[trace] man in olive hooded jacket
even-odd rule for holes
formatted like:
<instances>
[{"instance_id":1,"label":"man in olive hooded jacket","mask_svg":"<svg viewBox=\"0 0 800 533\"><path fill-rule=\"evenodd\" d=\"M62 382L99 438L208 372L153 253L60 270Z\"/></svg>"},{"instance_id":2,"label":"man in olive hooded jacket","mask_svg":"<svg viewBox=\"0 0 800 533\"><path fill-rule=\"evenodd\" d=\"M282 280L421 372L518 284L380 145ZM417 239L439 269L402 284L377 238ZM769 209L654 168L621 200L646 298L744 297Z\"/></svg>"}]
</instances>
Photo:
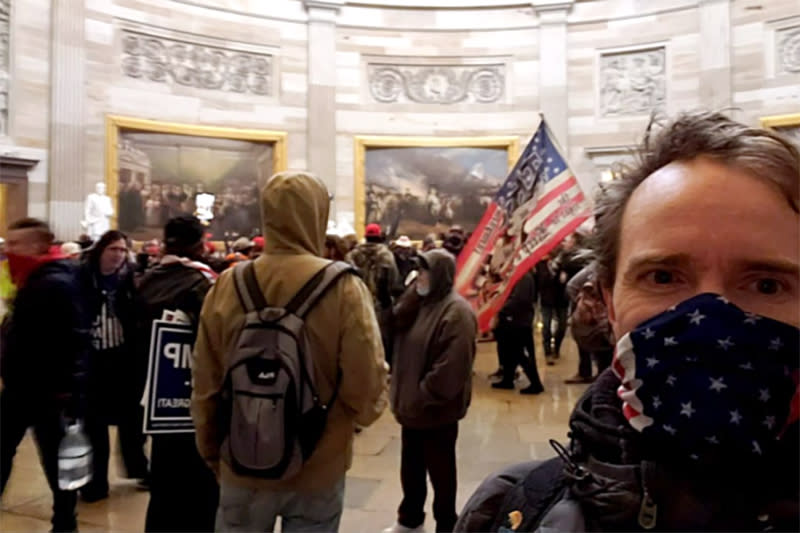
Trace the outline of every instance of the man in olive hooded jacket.
<instances>
[{"instance_id":1,"label":"man in olive hooded jacket","mask_svg":"<svg viewBox=\"0 0 800 533\"><path fill-rule=\"evenodd\" d=\"M235 341L244 322L245 314L237 296L232 273L225 272L205 299L194 354L192 411L200 454L217 474L221 485L220 507L217 514L217 529L223 531L272 531L277 517L282 516L282 531L337 531L342 510L345 474L352 462L352 444L355 425L368 426L379 417L387 404L384 354L371 296L365 284L355 275L343 275L320 299L307 315L305 321L318 392L326 404L333 397L337 374L341 370L341 384L328 416L324 432L313 453L296 476L286 480L269 480L238 475L220 458L221 436L225 434L221 399L228 348ZM265 300L274 306L285 306L312 277L330 263L323 256L330 200L325 184L313 175L300 172L284 172L271 177L261 193L265 243L264 255L255 260L255 274Z\"/></svg>"}]
</instances>

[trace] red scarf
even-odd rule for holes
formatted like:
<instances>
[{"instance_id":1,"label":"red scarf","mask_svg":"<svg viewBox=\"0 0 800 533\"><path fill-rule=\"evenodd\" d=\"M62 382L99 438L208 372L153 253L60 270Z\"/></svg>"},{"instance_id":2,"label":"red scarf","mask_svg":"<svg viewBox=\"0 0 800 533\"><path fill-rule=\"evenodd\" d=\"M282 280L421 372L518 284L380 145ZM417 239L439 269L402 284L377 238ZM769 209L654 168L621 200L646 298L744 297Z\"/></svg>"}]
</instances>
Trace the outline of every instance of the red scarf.
<instances>
[{"instance_id":1,"label":"red scarf","mask_svg":"<svg viewBox=\"0 0 800 533\"><path fill-rule=\"evenodd\" d=\"M7 253L7 257L10 275L13 283L18 289L23 287L31 273L41 266L47 263L65 258L58 247L55 246L50 248L46 254L37 256L18 255L11 253Z\"/></svg>"}]
</instances>

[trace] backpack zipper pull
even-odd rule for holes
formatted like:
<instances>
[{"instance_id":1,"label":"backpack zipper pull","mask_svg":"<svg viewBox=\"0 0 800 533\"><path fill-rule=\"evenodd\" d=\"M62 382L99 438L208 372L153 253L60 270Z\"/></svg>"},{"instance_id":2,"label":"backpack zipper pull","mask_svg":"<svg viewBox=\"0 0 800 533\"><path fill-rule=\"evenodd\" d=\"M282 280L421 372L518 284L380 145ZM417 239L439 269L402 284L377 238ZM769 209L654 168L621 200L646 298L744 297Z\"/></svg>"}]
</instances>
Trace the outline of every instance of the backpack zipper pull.
<instances>
[{"instance_id":1,"label":"backpack zipper pull","mask_svg":"<svg viewBox=\"0 0 800 533\"><path fill-rule=\"evenodd\" d=\"M657 514L657 505L653 500L648 492L645 490L643 497L638 519L639 525L646 530L651 530L656 526Z\"/></svg>"}]
</instances>

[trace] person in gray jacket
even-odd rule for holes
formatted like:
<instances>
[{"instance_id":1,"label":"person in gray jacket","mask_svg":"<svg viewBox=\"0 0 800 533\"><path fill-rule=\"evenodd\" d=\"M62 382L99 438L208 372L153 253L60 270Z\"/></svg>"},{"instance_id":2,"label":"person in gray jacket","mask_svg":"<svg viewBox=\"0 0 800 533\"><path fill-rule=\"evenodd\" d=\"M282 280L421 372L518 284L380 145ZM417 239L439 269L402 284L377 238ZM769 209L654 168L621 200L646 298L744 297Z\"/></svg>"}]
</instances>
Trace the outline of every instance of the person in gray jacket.
<instances>
[{"instance_id":1,"label":"person in gray jacket","mask_svg":"<svg viewBox=\"0 0 800 533\"><path fill-rule=\"evenodd\" d=\"M457 520L456 507L457 478L455 449L459 421L465 416L471 400L472 370L476 348L477 323L470 305L453 290L455 263L451 253L437 249L421 254L419 277L394 307L394 356L390 397L392 410L402 429L401 480L404 496L398 510L398 522L385 533L402 533L421 530L425 520L424 507L427 489L426 473L430 476L434 491L433 509L437 532L451 532Z\"/></svg>"}]
</instances>

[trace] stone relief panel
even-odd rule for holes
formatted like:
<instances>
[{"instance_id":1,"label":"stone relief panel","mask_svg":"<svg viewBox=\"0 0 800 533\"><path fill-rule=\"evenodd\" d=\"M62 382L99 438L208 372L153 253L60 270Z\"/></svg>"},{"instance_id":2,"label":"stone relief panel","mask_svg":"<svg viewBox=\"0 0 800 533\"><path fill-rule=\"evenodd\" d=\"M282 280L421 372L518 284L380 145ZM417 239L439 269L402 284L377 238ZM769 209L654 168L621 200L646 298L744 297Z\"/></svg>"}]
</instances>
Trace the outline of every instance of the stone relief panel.
<instances>
[{"instance_id":1,"label":"stone relief panel","mask_svg":"<svg viewBox=\"0 0 800 533\"><path fill-rule=\"evenodd\" d=\"M600 55L599 91L600 116L607 117L646 115L655 110L664 110L666 103L666 47L660 47L645 50L605 53Z\"/></svg>"},{"instance_id":2,"label":"stone relief panel","mask_svg":"<svg viewBox=\"0 0 800 533\"><path fill-rule=\"evenodd\" d=\"M407 65L367 64L367 72L370 94L374 102L382 103L397 103L408 102L428 104L452 104L463 102L486 104L502 101L505 96L505 64L483 65Z\"/></svg>"},{"instance_id":3,"label":"stone relief panel","mask_svg":"<svg viewBox=\"0 0 800 533\"><path fill-rule=\"evenodd\" d=\"M800 73L800 25L782 29L776 31L776 47L777 51L776 58L777 59L776 72L780 74L789 74Z\"/></svg>"},{"instance_id":4,"label":"stone relief panel","mask_svg":"<svg viewBox=\"0 0 800 533\"><path fill-rule=\"evenodd\" d=\"M10 4L10 0L0 0L0 136L4 136L8 134L8 100L9 78L9 52L10 12L11 8Z\"/></svg>"},{"instance_id":5,"label":"stone relief panel","mask_svg":"<svg viewBox=\"0 0 800 533\"><path fill-rule=\"evenodd\" d=\"M122 29L122 46L121 69L125 76L160 83L175 84L203 89L260 95L272 95L273 58L271 54L239 50L189 41L160 35L152 35L128 29Z\"/></svg>"}]
</instances>

